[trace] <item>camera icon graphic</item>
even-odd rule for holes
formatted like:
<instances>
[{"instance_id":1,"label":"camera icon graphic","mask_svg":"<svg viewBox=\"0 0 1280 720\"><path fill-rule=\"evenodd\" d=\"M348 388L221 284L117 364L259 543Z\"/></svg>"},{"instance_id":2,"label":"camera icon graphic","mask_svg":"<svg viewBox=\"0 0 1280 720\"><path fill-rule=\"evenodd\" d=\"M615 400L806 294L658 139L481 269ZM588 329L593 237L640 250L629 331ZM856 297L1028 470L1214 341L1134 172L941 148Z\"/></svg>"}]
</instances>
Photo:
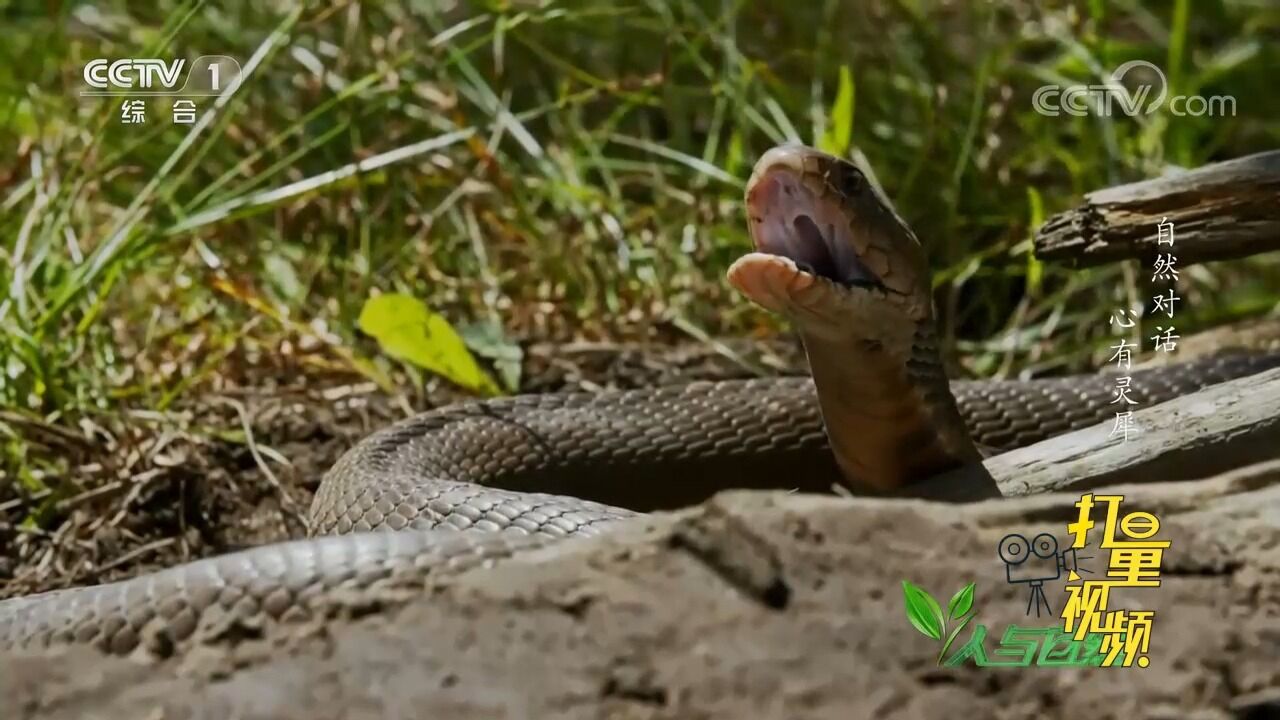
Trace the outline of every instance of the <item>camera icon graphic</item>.
<instances>
[{"instance_id":1,"label":"camera icon graphic","mask_svg":"<svg viewBox=\"0 0 1280 720\"><path fill-rule=\"evenodd\" d=\"M1065 573L1069 582L1079 579L1078 572L1090 572L1081 569L1078 563L1079 558L1074 547L1060 551L1056 537L1049 533L1041 533L1029 541L1025 536L1015 533L1011 533L1002 538L998 546L998 553L1006 568L1007 582L1011 584L1026 584L1030 588L1026 615L1031 615L1033 607L1038 618L1041 614L1041 607L1049 615L1054 614L1043 589L1044 583L1061 579Z\"/></svg>"}]
</instances>

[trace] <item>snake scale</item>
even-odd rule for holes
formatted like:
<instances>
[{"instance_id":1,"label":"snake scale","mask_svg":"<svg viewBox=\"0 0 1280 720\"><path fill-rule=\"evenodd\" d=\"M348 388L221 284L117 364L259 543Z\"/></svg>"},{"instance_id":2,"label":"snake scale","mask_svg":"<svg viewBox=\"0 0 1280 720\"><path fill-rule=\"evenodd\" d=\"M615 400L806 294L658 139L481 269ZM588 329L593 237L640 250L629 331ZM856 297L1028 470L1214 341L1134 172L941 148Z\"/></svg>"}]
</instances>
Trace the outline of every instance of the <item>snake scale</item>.
<instances>
[{"instance_id":1,"label":"snake scale","mask_svg":"<svg viewBox=\"0 0 1280 720\"><path fill-rule=\"evenodd\" d=\"M109 585L59 590L0 602L0 649L87 642L110 652L128 653L140 644L155 652L171 651L213 618L290 618L333 591L392 578L477 566L569 536L592 536L643 512L691 505L726 487L829 492L834 484L860 491L894 489L981 457L978 449L1007 450L1113 418L1114 379L1098 375L1029 380L948 382L938 358L924 257L914 236L861 167L807 148L786 145L763 156L748 186L747 205L756 249L730 269L729 281L763 307L788 315L804 340L814 377L711 382L627 391L533 395L467 403L433 410L377 431L350 449L325 475L311 508L311 538L274 544L196 561ZM1213 384L1280 365L1280 354L1224 356L1133 372L1131 399L1148 406Z\"/></svg>"}]
</instances>

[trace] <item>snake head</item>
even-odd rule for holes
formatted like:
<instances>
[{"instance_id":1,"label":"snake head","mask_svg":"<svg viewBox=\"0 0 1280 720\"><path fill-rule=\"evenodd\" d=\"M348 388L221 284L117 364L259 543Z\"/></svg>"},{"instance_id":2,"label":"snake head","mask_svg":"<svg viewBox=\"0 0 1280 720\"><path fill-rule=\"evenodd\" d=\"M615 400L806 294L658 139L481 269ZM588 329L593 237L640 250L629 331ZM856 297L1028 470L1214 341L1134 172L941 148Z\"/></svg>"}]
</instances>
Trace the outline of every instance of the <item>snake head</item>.
<instances>
[{"instance_id":1,"label":"snake head","mask_svg":"<svg viewBox=\"0 0 1280 720\"><path fill-rule=\"evenodd\" d=\"M875 341L931 319L931 298L926 259L919 242L866 170L858 165L802 145L784 145L768 151L757 163L745 190L750 231L756 251L738 260L729 270L728 281L761 306L788 316L805 332L821 336L862 336Z\"/></svg>"}]
</instances>

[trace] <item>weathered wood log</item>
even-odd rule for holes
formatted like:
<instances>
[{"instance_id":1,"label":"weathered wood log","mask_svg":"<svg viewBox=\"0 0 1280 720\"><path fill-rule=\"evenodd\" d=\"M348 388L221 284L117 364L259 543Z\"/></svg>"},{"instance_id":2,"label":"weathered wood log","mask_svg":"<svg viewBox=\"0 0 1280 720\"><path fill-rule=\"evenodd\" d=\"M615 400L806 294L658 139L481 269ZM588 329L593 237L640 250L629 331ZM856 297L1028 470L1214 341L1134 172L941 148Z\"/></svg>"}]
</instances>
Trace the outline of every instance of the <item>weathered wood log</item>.
<instances>
[{"instance_id":1,"label":"weathered wood log","mask_svg":"<svg viewBox=\"0 0 1280 720\"><path fill-rule=\"evenodd\" d=\"M1037 232L1034 242L1036 255L1043 260L1090 266L1121 259L1139 258L1149 262L1161 251L1176 255L1179 268L1196 262L1237 258L1280 248L1280 151L1269 151L1145 181L1099 190L1085 196L1085 204L1050 218ZM1157 245L1157 225L1166 218L1173 226L1174 246Z\"/></svg>"},{"instance_id":2,"label":"weathered wood log","mask_svg":"<svg viewBox=\"0 0 1280 720\"><path fill-rule=\"evenodd\" d=\"M1215 503L1228 506L1246 503L1260 510L1259 516L1266 519L1280 512L1280 458L1237 468L1209 478L1184 482L1155 482L1131 483L1109 486L1102 492L1124 495L1126 508L1143 510L1159 516L1200 513ZM1023 496L970 505L966 510L985 524L1011 523L1030 520L1066 524L1079 513L1074 504L1080 495L1071 491Z\"/></svg>"},{"instance_id":3,"label":"weathered wood log","mask_svg":"<svg viewBox=\"0 0 1280 720\"><path fill-rule=\"evenodd\" d=\"M972 500L992 495L995 489L1006 497L1056 491L1080 491L1121 483L1180 481L1204 478L1239 467L1280 457L1280 368L1220 384L1134 413L1132 420L1141 433L1127 440L1112 434L1113 422L1109 421L990 458L982 464L944 474L912 488L912 495L949 500Z\"/></svg>"}]
</instances>

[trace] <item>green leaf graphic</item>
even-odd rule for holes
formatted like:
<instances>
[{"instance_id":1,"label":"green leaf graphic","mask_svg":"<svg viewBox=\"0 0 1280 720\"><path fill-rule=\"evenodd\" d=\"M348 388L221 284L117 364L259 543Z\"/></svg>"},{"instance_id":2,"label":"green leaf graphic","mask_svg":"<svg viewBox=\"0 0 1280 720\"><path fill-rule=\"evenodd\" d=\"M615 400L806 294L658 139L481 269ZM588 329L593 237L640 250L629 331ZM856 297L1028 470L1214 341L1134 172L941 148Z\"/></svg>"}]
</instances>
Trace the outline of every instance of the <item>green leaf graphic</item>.
<instances>
[{"instance_id":1,"label":"green leaf graphic","mask_svg":"<svg viewBox=\"0 0 1280 720\"><path fill-rule=\"evenodd\" d=\"M968 613L972 606L975 586L975 583L971 582L959 591L953 595L948 604L948 619L955 620Z\"/></svg>"},{"instance_id":2,"label":"green leaf graphic","mask_svg":"<svg viewBox=\"0 0 1280 720\"><path fill-rule=\"evenodd\" d=\"M928 592L904 579L903 584L903 591L906 611L908 618L914 627L928 637L938 640L942 638L943 625L944 619L939 604Z\"/></svg>"},{"instance_id":3,"label":"green leaf graphic","mask_svg":"<svg viewBox=\"0 0 1280 720\"><path fill-rule=\"evenodd\" d=\"M937 662L940 666L945 658L948 651L956 638L968 623L976 616L976 612L965 617L949 634L938 656Z\"/></svg>"},{"instance_id":4,"label":"green leaf graphic","mask_svg":"<svg viewBox=\"0 0 1280 720\"><path fill-rule=\"evenodd\" d=\"M440 375L462 387L488 395L501 394L498 386L479 366L461 337L444 317L432 311L416 298L400 294L387 294L369 298L365 303L357 320L360 330L373 337L385 353L397 359L408 362Z\"/></svg>"}]
</instances>

